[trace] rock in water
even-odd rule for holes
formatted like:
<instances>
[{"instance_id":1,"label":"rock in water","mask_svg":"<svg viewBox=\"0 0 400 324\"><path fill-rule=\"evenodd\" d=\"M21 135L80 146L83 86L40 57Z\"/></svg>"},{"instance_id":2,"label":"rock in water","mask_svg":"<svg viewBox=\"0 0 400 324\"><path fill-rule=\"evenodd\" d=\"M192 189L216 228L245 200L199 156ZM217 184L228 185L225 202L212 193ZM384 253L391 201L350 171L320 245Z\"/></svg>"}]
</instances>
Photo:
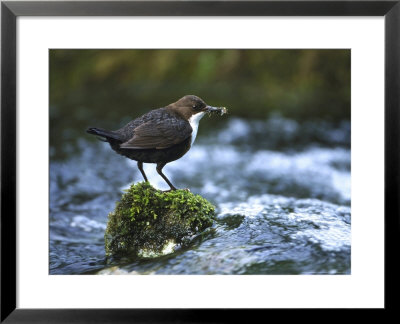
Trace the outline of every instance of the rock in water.
<instances>
[{"instance_id":1,"label":"rock in water","mask_svg":"<svg viewBox=\"0 0 400 324\"><path fill-rule=\"evenodd\" d=\"M183 246L189 242L190 237L202 231L213 224L215 213L215 207L203 197L191 193L185 190L179 190L164 192L156 189L147 182L142 182L132 186L123 194L121 201L117 202L115 210L108 215L108 221L105 236L105 248L107 256L130 256L149 257L158 256L172 252L171 247L178 245Z\"/></svg>"}]
</instances>

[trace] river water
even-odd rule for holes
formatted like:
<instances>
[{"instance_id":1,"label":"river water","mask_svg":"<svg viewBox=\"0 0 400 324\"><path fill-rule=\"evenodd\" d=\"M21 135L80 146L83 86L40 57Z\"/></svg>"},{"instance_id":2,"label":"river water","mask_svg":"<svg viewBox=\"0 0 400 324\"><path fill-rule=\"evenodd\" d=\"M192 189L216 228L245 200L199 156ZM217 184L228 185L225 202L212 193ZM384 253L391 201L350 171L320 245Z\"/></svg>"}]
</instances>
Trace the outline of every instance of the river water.
<instances>
[{"instance_id":1,"label":"river water","mask_svg":"<svg viewBox=\"0 0 400 324\"><path fill-rule=\"evenodd\" d=\"M351 270L350 123L344 122L334 125L327 122L299 122L275 116L267 120L247 120L231 117L227 118L226 123L202 136L201 123L195 144L183 158L167 165L163 171L177 188L189 188L194 193L202 195L217 207L217 220L211 228L197 236L189 247L178 249L174 253L152 259L138 259L106 260L104 248L104 235L108 213L113 209L123 190L133 182L143 181L135 162L115 154L106 143L95 141L83 132L74 150L64 159L50 159L50 274L350 274ZM153 164L145 164L145 171L152 185L163 190L169 188L157 173Z\"/></svg>"}]
</instances>

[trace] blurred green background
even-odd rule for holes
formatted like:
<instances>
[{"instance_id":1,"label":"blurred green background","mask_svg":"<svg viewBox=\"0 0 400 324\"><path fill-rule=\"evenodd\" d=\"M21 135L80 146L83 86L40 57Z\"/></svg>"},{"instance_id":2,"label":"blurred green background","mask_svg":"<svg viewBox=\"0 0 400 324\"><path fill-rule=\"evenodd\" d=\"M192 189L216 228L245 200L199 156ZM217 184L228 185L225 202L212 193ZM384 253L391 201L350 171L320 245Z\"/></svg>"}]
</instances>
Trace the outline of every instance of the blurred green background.
<instances>
[{"instance_id":1,"label":"blurred green background","mask_svg":"<svg viewBox=\"0 0 400 324\"><path fill-rule=\"evenodd\" d=\"M83 50L58 49L50 51L50 144L54 158L61 153L63 149L85 135L85 129L90 126L112 129L118 129L130 120L152 109L164 106L177 100L187 94L197 95L213 106L226 106L229 110L229 116L253 119L265 119L274 114L299 121L320 119L334 123L350 119L350 50L204 50ZM224 122L225 118L210 118L202 127L203 134L214 125Z\"/></svg>"}]
</instances>

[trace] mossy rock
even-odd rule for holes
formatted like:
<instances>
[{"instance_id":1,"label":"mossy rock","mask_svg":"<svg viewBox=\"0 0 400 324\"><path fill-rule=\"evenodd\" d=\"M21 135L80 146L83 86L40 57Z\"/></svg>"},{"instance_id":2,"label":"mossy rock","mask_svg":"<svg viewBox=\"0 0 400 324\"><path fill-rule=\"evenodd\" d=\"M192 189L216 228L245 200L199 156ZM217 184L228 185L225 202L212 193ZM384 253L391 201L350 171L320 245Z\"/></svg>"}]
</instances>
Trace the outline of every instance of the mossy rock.
<instances>
[{"instance_id":1,"label":"mossy rock","mask_svg":"<svg viewBox=\"0 0 400 324\"><path fill-rule=\"evenodd\" d=\"M130 187L122 196L121 201L117 202L115 210L108 215L108 221L105 236L105 248L107 256L130 256L149 257L158 256L172 252L171 247L187 245L192 236L202 231L213 224L215 213L215 207L205 199L186 190L180 190L165 192L156 189L147 182L142 182Z\"/></svg>"}]
</instances>

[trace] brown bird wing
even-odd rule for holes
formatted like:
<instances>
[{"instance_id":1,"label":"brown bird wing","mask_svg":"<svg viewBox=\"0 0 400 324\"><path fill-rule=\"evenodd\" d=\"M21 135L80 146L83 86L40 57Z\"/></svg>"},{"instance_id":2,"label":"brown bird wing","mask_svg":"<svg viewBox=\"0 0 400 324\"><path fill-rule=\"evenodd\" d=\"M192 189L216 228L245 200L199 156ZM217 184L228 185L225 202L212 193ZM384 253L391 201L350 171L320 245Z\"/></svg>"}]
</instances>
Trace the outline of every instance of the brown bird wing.
<instances>
[{"instance_id":1,"label":"brown bird wing","mask_svg":"<svg viewBox=\"0 0 400 324\"><path fill-rule=\"evenodd\" d=\"M164 149L180 143L189 137L192 132L192 128L187 121L172 116L170 117L148 121L135 128L133 137L129 140L121 144L120 147L126 149Z\"/></svg>"}]
</instances>

